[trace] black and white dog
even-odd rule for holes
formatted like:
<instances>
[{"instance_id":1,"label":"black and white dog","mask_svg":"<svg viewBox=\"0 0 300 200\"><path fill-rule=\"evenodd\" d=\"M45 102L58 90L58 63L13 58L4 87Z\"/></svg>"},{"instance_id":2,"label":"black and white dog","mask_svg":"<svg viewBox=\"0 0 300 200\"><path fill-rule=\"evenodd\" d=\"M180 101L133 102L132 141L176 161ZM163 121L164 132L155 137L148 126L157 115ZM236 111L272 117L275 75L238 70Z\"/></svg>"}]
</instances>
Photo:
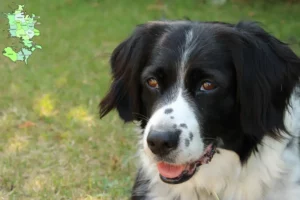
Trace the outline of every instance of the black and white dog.
<instances>
[{"instance_id":1,"label":"black and white dog","mask_svg":"<svg viewBox=\"0 0 300 200\"><path fill-rule=\"evenodd\" d=\"M139 121L142 131L140 154L141 162L132 193L131 200L287 200L300 200L300 194L300 60L289 47L262 29L256 22L241 22L234 24L215 22L169 21L155 21L138 26L130 37L121 43L114 51L111 58L113 81L109 92L100 104L100 114L102 118L115 107L124 122Z\"/></svg>"}]
</instances>

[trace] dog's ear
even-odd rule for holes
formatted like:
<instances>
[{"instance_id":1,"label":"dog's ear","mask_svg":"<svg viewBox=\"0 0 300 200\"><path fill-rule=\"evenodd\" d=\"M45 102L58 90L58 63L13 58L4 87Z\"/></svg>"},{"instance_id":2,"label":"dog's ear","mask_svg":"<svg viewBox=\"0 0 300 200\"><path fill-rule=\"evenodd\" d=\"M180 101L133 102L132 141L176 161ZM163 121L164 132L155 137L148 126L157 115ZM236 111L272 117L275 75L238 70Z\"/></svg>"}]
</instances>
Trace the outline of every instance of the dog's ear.
<instances>
[{"instance_id":1,"label":"dog's ear","mask_svg":"<svg viewBox=\"0 0 300 200\"><path fill-rule=\"evenodd\" d=\"M231 48L233 60L237 75L237 95L240 106L240 118L243 131L257 139L262 137L265 132L276 138L282 136L278 130L286 131L284 124L284 112L288 104L289 98L293 91L294 86L299 83L300 71L300 60L292 50L285 44L266 32L254 22L240 22L235 27L235 33L231 36L234 41ZM232 36L236 37L234 40Z\"/></svg>"},{"instance_id":2,"label":"dog's ear","mask_svg":"<svg viewBox=\"0 0 300 200\"><path fill-rule=\"evenodd\" d=\"M100 103L100 117L103 117L112 110L116 108L121 118L126 122L134 120L140 120L141 116L144 116L144 109L140 97L141 93L140 80L139 76L142 70L147 64L153 48L158 37L162 31L162 29L156 26L151 26L147 24L137 26L132 35L116 47L112 54L110 61L112 72L112 81L109 92L107 94Z\"/></svg>"}]
</instances>

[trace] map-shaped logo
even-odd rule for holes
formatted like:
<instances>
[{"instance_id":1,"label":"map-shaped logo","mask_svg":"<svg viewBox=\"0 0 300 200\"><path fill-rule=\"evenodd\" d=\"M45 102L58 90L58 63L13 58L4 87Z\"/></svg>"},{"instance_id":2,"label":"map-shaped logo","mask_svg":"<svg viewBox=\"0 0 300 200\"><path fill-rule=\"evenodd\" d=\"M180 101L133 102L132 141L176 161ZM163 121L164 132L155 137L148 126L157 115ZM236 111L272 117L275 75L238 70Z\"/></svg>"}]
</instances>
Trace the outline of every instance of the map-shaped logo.
<instances>
[{"instance_id":1,"label":"map-shaped logo","mask_svg":"<svg viewBox=\"0 0 300 200\"><path fill-rule=\"evenodd\" d=\"M6 47L2 52L3 55L7 57L14 62L19 61L23 61L27 64L28 63L28 59L36 49L41 49L43 48L39 45L35 44L32 40L33 36L38 36L40 35L40 31L34 27L36 26L34 25L39 24L36 19L40 17L38 17L33 14L31 16L27 15L26 14L24 10L24 5L18 5L18 9L17 9L11 13L5 13L5 15L8 21L9 25L9 36L12 37L16 37L20 39L23 46L17 53L12 47Z\"/></svg>"}]
</instances>

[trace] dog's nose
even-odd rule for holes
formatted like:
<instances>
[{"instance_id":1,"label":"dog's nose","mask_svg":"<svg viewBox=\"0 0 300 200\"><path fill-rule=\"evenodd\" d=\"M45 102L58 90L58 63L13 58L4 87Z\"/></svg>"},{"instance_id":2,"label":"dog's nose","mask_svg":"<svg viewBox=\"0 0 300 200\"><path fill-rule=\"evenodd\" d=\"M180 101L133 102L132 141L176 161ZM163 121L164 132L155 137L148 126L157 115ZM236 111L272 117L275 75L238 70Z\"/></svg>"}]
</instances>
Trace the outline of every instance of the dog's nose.
<instances>
[{"instance_id":1,"label":"dog's nose","mask_svg":"<svg viewBox=\"0 0 300 200\"><path fill-rule=\"evenodd\" d=\"M150 131L147 137L147 142L150 149L153 153L158 155L160 156L164 156L168 154L171 151L177 148L179 141L180 130L168 131L165 132L153 130L151 131Z\"/></svg>"}]
</instances>

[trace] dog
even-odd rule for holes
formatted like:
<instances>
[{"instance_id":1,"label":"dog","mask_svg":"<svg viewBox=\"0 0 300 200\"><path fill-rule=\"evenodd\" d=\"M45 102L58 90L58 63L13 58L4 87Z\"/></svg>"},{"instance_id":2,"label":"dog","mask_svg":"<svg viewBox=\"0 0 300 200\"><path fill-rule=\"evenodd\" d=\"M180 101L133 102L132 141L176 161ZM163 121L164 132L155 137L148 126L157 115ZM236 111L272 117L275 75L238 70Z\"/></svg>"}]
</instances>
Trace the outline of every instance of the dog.
<instances>
[{"instance_id":1,"label":"dog","mask_svg":"<svg viewBox=\"0 0 300 200\"><path fill-rule=\"evenodd\" d=\"M220 22L200 22L185 20L151 21L137 26L131 35L114 49L110 60L112 72L112 81L110 89L100 103L100 117L102 118L115 108L123 122L138 122L141 129L138 147L140 162L131 196L131 200L300 200L300 59L287 45L265 30L258 22L240 21L235 24Z\"/></svg>"}]
</instances>

